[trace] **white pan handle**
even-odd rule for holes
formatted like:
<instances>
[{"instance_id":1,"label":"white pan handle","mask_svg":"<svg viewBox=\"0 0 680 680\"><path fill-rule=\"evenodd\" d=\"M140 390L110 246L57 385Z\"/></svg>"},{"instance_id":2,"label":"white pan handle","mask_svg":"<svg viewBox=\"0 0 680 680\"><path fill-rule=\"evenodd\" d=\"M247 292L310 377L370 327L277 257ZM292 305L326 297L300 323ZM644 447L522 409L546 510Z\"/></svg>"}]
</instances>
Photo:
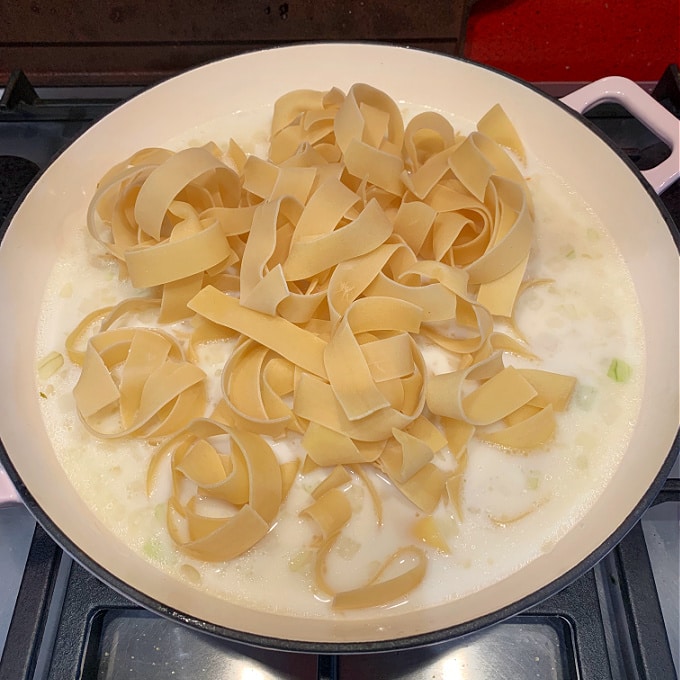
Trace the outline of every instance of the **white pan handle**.
<instances>
[{"instance_id":1,"label":"white pan handle","mask_svg":"<svg viewBox=\"0 0 680 680\"><path fill-rule=\"evenodd\" d=\"M654 168L642 171L643 175L659 195L680 177L680 121L670 112L634 82L626 78L618 76L611 76L593 82L562 98L563 103L580 113L584 113L598 104L604 102L616 102L639 120L671 148L671 153L669 157Z\"/></svg>"},{"instance_id":2,"label":"white pan handle","mask_svg":"<svg viewBox=\"0 0 680 680\"><path fill-rule=\"evenodd\" d=\"M19 497L7 474L4 469L0 466L0 508L10 505L15 505L21 502Z\"/></svg>"}]
</instances>

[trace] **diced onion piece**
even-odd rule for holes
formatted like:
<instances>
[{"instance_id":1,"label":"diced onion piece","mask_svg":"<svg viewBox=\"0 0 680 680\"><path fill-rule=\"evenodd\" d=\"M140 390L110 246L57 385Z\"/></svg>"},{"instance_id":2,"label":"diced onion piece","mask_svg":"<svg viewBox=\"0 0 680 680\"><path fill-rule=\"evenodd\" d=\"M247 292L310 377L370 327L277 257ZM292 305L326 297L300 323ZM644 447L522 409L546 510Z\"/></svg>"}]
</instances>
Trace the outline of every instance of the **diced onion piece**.
<instances>
[{"instance_id":1,"label":"diced onion piece","mask_svg":"<svg viewBox=\"0 0 680 680\"><path fill-rule=\"evenodd\" d=\"M64 358L62 354L56 351L52 351L39 361L37 369L40 380L47 380L55 374L64 364Z\"/></svg>"}]
</instances>

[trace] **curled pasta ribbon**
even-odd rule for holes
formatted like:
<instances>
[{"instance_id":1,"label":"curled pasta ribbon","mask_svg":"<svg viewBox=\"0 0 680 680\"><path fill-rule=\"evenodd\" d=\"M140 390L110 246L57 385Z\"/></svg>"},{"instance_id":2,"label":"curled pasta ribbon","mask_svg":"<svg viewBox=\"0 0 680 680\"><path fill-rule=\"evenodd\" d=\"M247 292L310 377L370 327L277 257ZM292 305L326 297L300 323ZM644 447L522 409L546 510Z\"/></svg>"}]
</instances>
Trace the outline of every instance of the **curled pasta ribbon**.
<instances>
[{"instance_id":1,"label":"curled pasta ribbon","mask_svg":"<svg viewBox=\"0 0 680 680\"><path fill-rule=\"evenodd\" d=\"M258 205L255 211L248 239L243 253L239 277L240 303L245 307L274 316L280 303L290 295L289 289L278 256L272 260L276 251L286 250L281 243L288 245L294 219L296 223L302 208L298 202L290 198L273 201L266 201Z\"/></svg>"},{"instance_id":2,"label":"curled pasta ribbon","mask_svg":"<svg viewBox=\"0 0 680 680\"><path fill-rule=\"evenodd\" d=\"M119 173L110 172L103 179L90 205L87 218L90 233L118 259L122 274L129 277L132 285L138 288L164 287L160 321L173 321L187 316L186 302L201 289L203 274L219 266L228 266L238 259L222 227L222 221L211 211L238 207L241 191L238 176L214 155L215 148L199 147L173 153L162 150L153 150L130 159L118 167Z\"/></svg>"},{"instance_id":3,"label":"curled pasta ribbon","mask_svg":"<svg viewBox=\"0 0 680 680\"><path fill-rule=\"evenodd\" d=\"M372 199L355 217L344 219L360 198L332 176L320 184L304 207L291 196L260 204L256 209L249 237L243 253L240 275L240 301L243 306L272 315L277 315L299 324L309 321L326 297L326 284L334 267L373 250L388 238L392 230L390 222L376 201Z\"/></svg>"},{"instance_id":4,"label":"curled pasta ribbon","mask_svg":"<svg viewBox=\"0 0 680 680\"><path fill-rule=\"evenodd\" d=\"M84 350L80 350L78 346L83 342L88 331L98 325L97 332L105 331L111 328L113 324L131 315L159 309L161 304L160 300L152 298L140 297L131 297L123 300L116 305L97 309L85 316L66 338L65 345L69 357L74 364L82 366L85 354Z\"/></svg>"},{"instance_id":5,"label":"curled pasta ribbon","mask_svg":"<svg viewBox=\"0 0 680 680\"><path fill-rule=\"evenodd\" d=\"M392 232L391 223L376 200L371 199L356 219L337 229L333 229L327 233L307 238L293 240L289 254L283 266L283 274L287 280L292 281L310 278L336 266L341 262L366 254L385 242Z\"/></svg>"},{"instance_id":6,"label":"curled pasta ribbon","mask_svg":"<svg viewBox=\"0 0 680 680\"><path fill-rule=\"evenodd\" d=\"M404 135L403 119L395 102L383 92L365 84L355 84L349 90L336 115L334 123L335 140L343 155L343 160L347 171L354 177L365 180L376 187L392 195L403 195L403 186L401 175L404 167L401 152Z\"/></svg>"},{"instance_id":7,"label":"curled pasta ribbon","mask_svg":"<svg viewBox=\"0 0 680 680\"><path fill-rule=\"evenodd\" d=\"M381 457L381 464L384 470L389 471L390 477L401 483L410 479L432 460L434 453L430 446L424 441L405 431L394 429L392 434L394 439L389 442Z\"/></svg>"},{"instance_id":8,"label":"curled pasta ribbon","mask_svg":"<svg viewBox=\"0 0 680 680\"><path fill-rule=\"evenodd\" d=\"M502 146L508 148L514 152L521 162L526 162L526 155L523 143L514 126L501 106L496 104L478 121L477 128L480 132L486 135Z\"/></svg>"},{"instance_id":9,"label":"curled pasta ribbon","mask_svg":"<svg viewBox=\"0 0 680 680\"><path fill-rule=\"evenodd\" d=\"M232 423L249 431L276 437L282 436L287 429L298 432L302 429L293 412L284 399L293 392L294 386L295 366L270 350L250 340L244 340L232 354L225 365L222 375L222 392L229 419Z\"/></svg>"},{"instance_id":10,"label":"curled pasta ribbon","mask_svg":"<svg viewBox=\"0 0 680 680\"><path fill-rule=\"evenodd\" d=\"M90 338L85 352L81 373L74 390L77 411L87 429L96 436L102 438L118 438L127 436L160 437L171 434L182 428L192 418L202 415L205 404L204 371L184 360L181 348L173 338L159 331L140 328L122 328L101 332Z\"/></svg>"},{"instance_id":11,"label":"curled pasta ribbon","mask_svg":"<svg viewBox=\"0 0 680 680\"><path fill-rule=\"evenodd\" d=\"M350 320L353 315L348 314L340 323L333 333L324 351L324 363L331 388L343 411L345 417L351 421L359 421L379 411L393 406L390 398L396 381L410 377L415 372L414 349L410 347L411 339L407 333L389 335L383 339L377 339L369 343L360 344L350 324ZM380 388L385 383L388 388Z\"/></svg>"},{"instance_id":12,"label":"curled pasta ribbon","mask_svg":"<svg viewBox=\"0 0 680 680\"><path fill-rule=\"evenodd\" d=\"M502 148L491 139L480 133L473 133L460 142L453 142L451 146L428 159L417 171L404 179L412 194L425 202L415 201L399 208L403 211L402 221L409 225L414 221L423 226L417 231L411 230L410 245L417 246L422 255L466 268L471 284L481 284L477 300L493 315L510 317L525 272L533 230L532 205L524 178ZM428 236L432 239L432 252L422 251ZM450 175L456 179L452 182L446 178Z\"/></svg>"},{"instance_id":13,"label":"curled pasta ribbon","mask_svg":"<svg viewBox=\"0 0 680 680\"><path fill-rule=\"evenodd\" d=\"M413 369L411 375L379 383L381 395L387 396L388 405L380 408L361 418L349 419L339 398L330 384L307 373L301 373L294 394L293 410L298 417L336 433L341 437L347 437L355 442L383 442L390 437L394 427L402 429L412 422L421 414L425 401L425 368L422 356L414 341L410 338L409 343ZM338 463L354 463L358 460L338 461ZM375 449L364 449L374 453ZM371 458L362 462L369 462Z\"/></svg>"},{"instance_id":14,"label":"curled pasta ribbon","mask_svg":"<svg viewBox=\"0 0 680 680\"><path fill-rule=\"evenodd\" d=\"M78 366L82 366L85 356L85 351L80 349L79 346L83 340L88 330L98 323L100 327L102 321L114 308L112 305L104 308L94 310L85 316L73 330L68 335L65 342L65 346L69 359Z\"/></svg>"},{"instance_id":15,"label":"curled pasta ribbon","mask_svg":"<svg viewBox=\"0 0 680 680\"><path fill-rule=\"evenodd\" d=\"M564 410L569 402L576 382L574 378L536 369L517 369L511 366L504 367L500 353L494 353L487 359L466 369L434 376L429 382L427 390L427 404L432 412L444 417L464 422L477 428L476 435L481 439L510 448L526 450L535 448L551 439L555 430L554 410ZM478 429L503 422L509 425L501 429ZM469 381L477 381L479 387L468 393L466 387Z\"/></svg>"},{"instance_id":16,"label":"curled pasta ribbon","mask_svg":"<svg viewBox=\"0 0 680 680\"><path fill-rule=\"evenodd\" d=\"M322 542L316 552L314 570L316 585L323 592L333 597L332 604L334 609L353 609L380 606L406 596L419 585L424 577L427 565L427 559L424 552L418 548L411 546L401 548L394 552L365 584L355 589L339 592L330 585L326 577L328 556L341 534L342 530L351 520L352 510L345 493L338 487L351 481L351 476L341 467L334 470L315 490L313 503L300 513L313 520L322 533ZM383 578L386 573L394 570L396 565L398 574Z\"/></svg>"},{"instance_id":17,"label":"curled pasta ribbon","mask_svg":"<svg viewBox=\"0 0 680 680\"><path fill-rule=\"evenodd\" d=\"M384 447L384 441L372 442L364 442L355 440L345 434L330 429L321 424L312 421L308 423L301 443L308 456L316 465L326 467L336 465L356 465L373 462L379 457Z\"/></svg>"},{"instance_id":18,"label":"curled pasta ribbon","mask_svg":"<svg viewBox=\"0 0 680 680\"><path fill-rule=\"evenodd\" d=\"M312 497L318 501L329 489L341 487L348 484L352 481L352 477L345 466L338 465L333 470L324 480L317 485L311 493Z\"/></svg>"},{"instance_id":19,"label":"curled pasta ribbon","mask_svg":"<svg viewBox=\"0 0 680 680\"><path fill-rule=\"evenodd\" d=\"M333 123L339 107L346 97L340 90L334 88L327 92L308 90L297 90L288 93L276 100L272 119L269 158L275 163L281 163L292 157L302 146L324 144L328 139L333 137Z\"/></svg>"},{"instance_id":20,"label":"curled pasta ribbon","mask_svg":"<svg viewBox=\"0 0 680 680\"><path fill-rule=\"evenodd\" d=\"M446 477L439 467L432 463L433 451L426 441L405 431L394 428L393 433L393 439L388 441L382 454L376 464L391 480L395 487L418 508L427 513L432 513L440 502L445 487Z\"/></svg>"},{"instance_id":21,"label":"curled pasta ribbon","mask_svg":"<svg viewBox=\"0 0 680 680\"><path fill-rule=\"evenodd\" d=\"M404 135L404 152L410 163L411 170L416 171L430 159L452 148L456 143L456 135L451 123L435 112L423 112L413 117L406 127Z\"/></svg>"},{"instance_id":22,"label":"curled pasta ribbon","mask_svg":"<svg viewBox=\"0 0 680 680\"><path fill-rule=\"evenodd\" d=\"M266 535L277 514L284 495L284 474L289 476L290 468L284 472L270 446L258 435L231 428L207 419L200 419L195 421L176 437L162 454L170 453L173 485L173 491L167 506L169 532L173 540L184 553L194 558L212 562L229 560L249 550ZM204 497L222 501L218 511L201 512Z\"/></svg>"},{"instance_id":23,"label":"curled pasta ribbon","mask_svg":"<svg viewBox=\"0 0 680 680\"><path fill-rule=\"evenodd\" d=\"M386 559L375 575L364 584L356 588L339 592L330 586L325 576L328 569L327 559L339 536L339 532L330 537L317 551L314 568L316 585L324 592L332 597L331 605L334 610L348 610L384 606L405 597L419 586L425 576L427 569L427 557L423 550L415 546L401 547ZM399 571L396 575L385 578L385 573Z\"/></svg>"},{"instance_id":24,"label":"curled pasta ribbon","mask_svg":"<svg viewBox=\"0 0 680 680\"><path fill-rule=\"evenodd\" d=\"M424 578L427 570L427 558L424 551L414 546L408 546L395 551L382 566L374 578L364 585L355 589L341 592L335 594L332 601L332 607L337 610L346 610L382 606L405 597L420 585ZM403 570L398 574L389 578L381 578L394 564Z\"/></svg>"},{"instance_id":25,"label":"curled pasta ribbon","mask_svg":"<svg viewBox=\"0 0 680 680\"><path fill-rule=\"evenodd\" d=\"M334 487L329 489L319 496L312 505L304 509L301 514L306 515L313 519L322 531L323 539L326 540L336 535L350 520L352 513L351 507L346 496L340 489Z\"/></svg>"},{"instance_id":26,"label":"curled pasta ribbon","mask_svg":"<svg viewBox=\"0 0 680 680\"><path fill-rule=\"evenodd\" d=\"M248 309L240 304L238 299L222 292L212 286L205 286L190 302L188 307L213 323L229 328L271 349L297 366L312 374L325 377L326 373L323 358L326 342L313 333L290 322L283 318Z\"/></svg>"},{"instance_id":27,"label":"curled pasta ribbon","mask_svg":"<svg viewBox=\"0 0 680 680\"><path fill-rule=\"evenodd\" d=\"M535 396L522 407L509 414L504 420L507 427L494 431L486 431L477 433L480 439L515 450L529 450L544 444L553 436L556 427L554 413L565 410L569 405L576 383L575 378L543 370L522 368L517 370L520 375L536 392Z\"/></svg>"},{"instance_id":28,"label":"curled pasta ribbon","mask_svg":"<svg viewBox=\"0 0 680 680\"><path fill-rule=\"evenodd\" d=\"M454 515L459 521L463 521L463 504L462 499L464 478L468 463L468 446L476 430L475 426L463 421L447 418L442 418L442 424L450 452L456 462L456 466L453 472L445 481L445 499L453 509Z\"/></svg>"}]
</instances>

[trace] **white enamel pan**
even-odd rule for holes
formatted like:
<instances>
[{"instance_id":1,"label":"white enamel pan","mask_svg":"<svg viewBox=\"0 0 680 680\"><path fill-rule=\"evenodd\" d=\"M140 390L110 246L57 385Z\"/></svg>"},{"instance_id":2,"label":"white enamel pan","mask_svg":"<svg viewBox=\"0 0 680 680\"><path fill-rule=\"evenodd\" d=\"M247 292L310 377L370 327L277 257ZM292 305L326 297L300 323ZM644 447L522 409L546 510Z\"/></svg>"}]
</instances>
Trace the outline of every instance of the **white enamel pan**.
<instances>
[{"instance_id":1,"label":"white enamel pan","mask_svg":"<svg viewBox=\"0 0 680 680\"><path fill-rule=\"evenodd\" d=\"M11 217L0 248L0 307L4 318L0 344L0 382L4 394L0 413L1 461L9 479L0 477L7 497L24 502L49 533L72 556L108 584L145 607L207 632L251 644L296 651L345 652L391 650L427 644L472 632L525 609L556 592L590 568L619 542L653 500L674 462L678 429L678 253L675 228L657 196L680 176L679 122L633 83L617 76L594 83L558 102L510 76L465 61L416 50L365 44L310 44L256 52L206 65L174 78L136 96L89 129L42 173ZM307 619L256 611L209 596L158 571L108 532L80 499L56 459L42 421L36 394L34 340L44 285L62 242L62 226L74 215L83 217L98 178L111 166L141 147L157 146L204 121L232 112L269 106L280 95L295 88L348 88L355 82L369 83L399 100L436 107L474 121L500 101L530 150L562 176L590 205L612 233L630 269L642 308L648 361L642 408L627 452L607 488L586 516L551 550L501 582L457 601L414 613L377 612L373 618L357 621ZM669 158L655 169L641 173L578 114L601 101L620 101L673 149Z\"/></svg>"}]
</instances>

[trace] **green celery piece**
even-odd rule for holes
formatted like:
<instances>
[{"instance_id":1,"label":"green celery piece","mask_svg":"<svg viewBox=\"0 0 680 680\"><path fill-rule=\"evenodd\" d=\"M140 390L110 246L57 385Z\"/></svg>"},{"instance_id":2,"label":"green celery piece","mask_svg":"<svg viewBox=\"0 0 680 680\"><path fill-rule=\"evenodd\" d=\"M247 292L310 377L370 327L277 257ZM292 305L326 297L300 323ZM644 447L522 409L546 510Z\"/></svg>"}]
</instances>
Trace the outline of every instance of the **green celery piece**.
<instances>
[{"instance_id":1,"label":"green celery piece","mask_svg":"<svg viewBox=\"0 0 680 680\"><path fill-rule=\"evenodd\" d=\"M617 382L622 383L627 382L631 376L632 370L629 364L621 359L615 358L611 361L607 374L608 377Z\"/></svg>"}]
</instances>

